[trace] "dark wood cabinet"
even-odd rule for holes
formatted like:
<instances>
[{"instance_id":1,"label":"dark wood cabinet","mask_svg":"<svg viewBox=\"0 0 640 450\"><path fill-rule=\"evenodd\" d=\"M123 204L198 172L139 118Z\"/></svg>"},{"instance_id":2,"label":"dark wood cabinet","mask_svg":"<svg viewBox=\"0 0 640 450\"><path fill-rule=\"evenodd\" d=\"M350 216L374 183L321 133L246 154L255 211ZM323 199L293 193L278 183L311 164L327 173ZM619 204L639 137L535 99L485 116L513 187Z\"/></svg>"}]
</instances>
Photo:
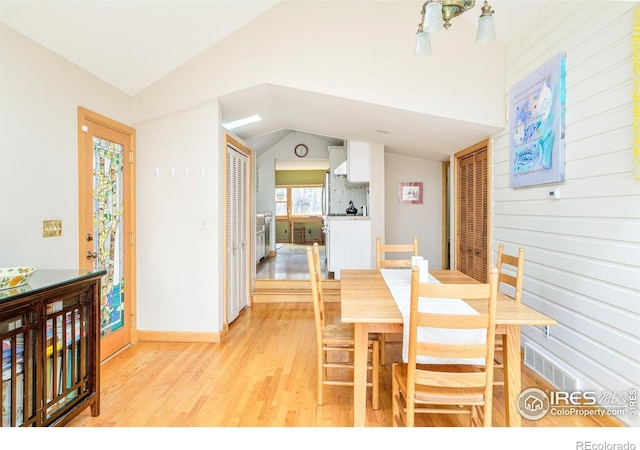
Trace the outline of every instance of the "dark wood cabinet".
<instances>
[{"instance_id":1,"label":"dark wood cabinet","mask_svg":"<svg viewBox=\"0 0 640 450\"><path fill-rule=\"evenodd\" d=\"M2 408L1 426L63 426L89 406L93 416L99 415L100 409L100 330L100 281L105 271L47 270L38 270L27 285L17 288L0 290L0 340L2 344L2 388L0 392L0 404Z\"/></svg>"}]
</instances>

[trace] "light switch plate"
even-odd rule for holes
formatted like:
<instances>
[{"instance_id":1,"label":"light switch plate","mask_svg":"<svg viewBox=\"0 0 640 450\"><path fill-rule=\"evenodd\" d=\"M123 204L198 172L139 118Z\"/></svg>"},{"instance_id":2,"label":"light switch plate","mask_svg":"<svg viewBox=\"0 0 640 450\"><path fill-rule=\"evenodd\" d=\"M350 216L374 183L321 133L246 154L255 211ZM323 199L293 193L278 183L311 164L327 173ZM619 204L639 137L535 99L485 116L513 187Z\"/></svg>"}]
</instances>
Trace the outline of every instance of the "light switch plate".
<instances>
[{"instance_id":1,"label":"light switch plate","mask_svg":"<svg viewBox=\"0 0 640 450\"><path fill-rule=\"evenodd\" d=\"M43 237L53 237L62 235L62 220L43 220Z\"/></svg>"}]
</instances>

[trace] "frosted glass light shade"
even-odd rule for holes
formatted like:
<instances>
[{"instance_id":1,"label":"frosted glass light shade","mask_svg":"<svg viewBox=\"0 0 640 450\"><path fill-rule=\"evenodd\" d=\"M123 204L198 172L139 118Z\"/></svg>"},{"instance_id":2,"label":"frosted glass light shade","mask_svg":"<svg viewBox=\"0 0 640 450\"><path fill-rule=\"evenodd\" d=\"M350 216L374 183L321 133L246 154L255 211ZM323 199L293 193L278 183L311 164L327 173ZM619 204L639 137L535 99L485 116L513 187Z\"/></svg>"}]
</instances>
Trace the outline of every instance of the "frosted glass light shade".
<instances>
[{"instance_id":1,"label":"frosted glass light shade","mask_svg":"<svg viewBox=\"0 0 640 450\"><path fill-rule=\"evenodd\" d=\"M442 4L438 2L432 2L427 5L425 14L424 25L424 31L431 33L440 31L444 29L444 22L442 14Z\"/></svg>"},{"instance_id":2,"label":"frosted glass light shade","mask_svg":"<svg viewBox=\"0 0 640 450\"><path fill-rule=\"evenodd\" d=\"M477 36L476 41L479 43L487 43L496 40L494 17L491 15L479 17L478 23Z\"/></svg>"},{"instance_id":3,"label":"frosted glass light shade","mask_svg":"<svg viewBox=\"0 0 640 450\"><path fill-rule=\"evenodd\" d=\"M415 50L414 52L415 56L429 56L432 54L432 50L429 33L423 31L416 34Z\"/></svg>"}]
</instances>

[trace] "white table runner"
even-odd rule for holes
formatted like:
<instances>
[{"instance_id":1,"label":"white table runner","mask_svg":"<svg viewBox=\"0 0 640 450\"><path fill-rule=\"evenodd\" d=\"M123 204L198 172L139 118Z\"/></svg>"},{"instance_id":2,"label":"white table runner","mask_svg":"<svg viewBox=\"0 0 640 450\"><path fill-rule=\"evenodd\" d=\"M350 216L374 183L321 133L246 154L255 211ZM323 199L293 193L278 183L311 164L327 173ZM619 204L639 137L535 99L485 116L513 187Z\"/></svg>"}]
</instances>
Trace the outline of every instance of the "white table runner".
<instances>
[{"instance_id":1,"label":"white table runner","mask_svg":"<svg viewBox=\"0 0 640 450\"><path fill-rule=\"evenodd\" d=\"M402 358L405 363L408 359L408 344L410 316L411 269L379 269L404 319L403 343ZM482 343L486 341L486 335L484 330L460 330L419 327L418 331L420 339L427 339L432 342L441 343L457 342L462 343ZM477 312L461 299L428 298L420 297L419 312L458 314L477 314ZM418 357L417 362L424 364L484 364L484 359L469 359ZM429 274L429 283L441 283L430 274Z\"/></svg>"}]
</instances>

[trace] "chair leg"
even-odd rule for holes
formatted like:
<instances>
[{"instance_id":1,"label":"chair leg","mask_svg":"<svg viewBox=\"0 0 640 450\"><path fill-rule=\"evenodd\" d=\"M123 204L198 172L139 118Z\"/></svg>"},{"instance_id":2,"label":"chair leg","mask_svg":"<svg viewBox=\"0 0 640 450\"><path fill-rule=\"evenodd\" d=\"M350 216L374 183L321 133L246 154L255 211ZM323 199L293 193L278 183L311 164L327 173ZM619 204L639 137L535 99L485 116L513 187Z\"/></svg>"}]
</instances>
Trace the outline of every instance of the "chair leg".
<instances>
[{"instance_id":1,"label":"chair leg","mask_svg":"<svg viewBox=\"0 0 640 450\"><path fill-rule=\"evenodd\" d=\"M504 353L507 344L506 333L501 336L496 336L497 339L501 339L501 343L502 343L500 359L494 356L494 377L493 386L504 386L506 381ZM500 373L502 373L502 380L497 379Z\"/></svg>"},{"instance_id":2,"label":"chair leg","mask_svg":"<svg viewBox=\"0 0 640 450\"><path fill-rule=\"evenodd\" d=\"M324 382L326 371L324 364L325 352L320 348L317 353L318 353L317 364L317 402L318 406L323 406L323 390Z\"/></svg>"},{"instance_id":3,"label":"chair leg","mask_svg":"<svg viewBox=\"0 0 640 450\"><path fill-rule=\"evenodd\" d=\"M488 402L482 406L481 413L481 419L483 427L492 427L492 402Z\"/></svg>"},{"instance_id":4,"label":"chair leg","mask_svg":"<svg viewBox=\"0 0 640 450\"><path fill-rule=\"evenodd\" d=\"M399 410L398 402L399 390L395 372L397 368L397 364L393 364L392 367L392 426L397 428L398 424Z\"/></svg>"},{"instance_id":5,"label":"chair leg","mask_svg":"<svg viewBox=\"0 0 640 450\"><path fill-rule=\"evenodd\" d=\"M384 333L380 333L379 336L380 357L380 364L383 366L387 365L386 364L386 337Z\"/></svg>"},{"instance_id":6,"label":"chair leg","mask_svg":"<svg viewBox=\"0 0 640 450\"><path fill-rule=\"evenodd\" d=\"M379 365L380 351L379 344L378 340L373 340L372 349L372 405L374 410L379 410Z\"/></svg>"}]
</instances>

